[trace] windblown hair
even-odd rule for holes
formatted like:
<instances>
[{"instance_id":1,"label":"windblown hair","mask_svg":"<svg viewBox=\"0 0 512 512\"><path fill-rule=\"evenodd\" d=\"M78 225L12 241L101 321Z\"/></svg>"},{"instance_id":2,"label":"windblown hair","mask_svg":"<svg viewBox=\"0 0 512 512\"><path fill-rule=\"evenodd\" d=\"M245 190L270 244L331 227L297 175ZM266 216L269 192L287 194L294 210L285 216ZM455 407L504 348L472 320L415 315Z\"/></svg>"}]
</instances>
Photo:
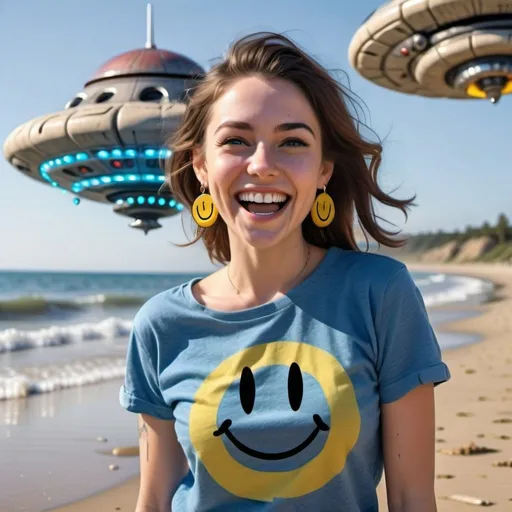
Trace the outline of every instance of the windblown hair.
<instances>
[{"instance_id":1,"label":"windblown hair","mask_svg":"<svg viewBox=\"0 0 512 512\"><path fill-rule=\"evenodd\" d=\"M361 122L348 111L347 103L357 104L350 92L333 78L325 69L285 36L273 33L258 33L244 37L231 46L225 58L197 81L197 85L190 97L182 123L168 142L173 154L166 165L166 182L177 199L190 209L201 188L192 166L192 151L203 144L211 107L235 80L252 75L288 80L297 86L308 100L317 116L322 132L323 158L334 162L334 170L326 191L332 196L335 206L335 218L330 225L322 229L316 227L308 214L302 225L303 235L310 244L324 248L335 246L350 250L359 250L354 233L355 213L368 243L367 234L380 245L399 248L406 242L393 237L397 234L379 226L373 203L374 199L387 206L400 209L407 219L407 209L416 198L396 199L384 192L376 181L381 162L382 144L366 141L359 133ZM208 228L197 227L195 239L186 245L191 245L202 238L212 261L227 263L231 258L227 227L220 215L215 224Z\"/></svg>"}]
</instances>

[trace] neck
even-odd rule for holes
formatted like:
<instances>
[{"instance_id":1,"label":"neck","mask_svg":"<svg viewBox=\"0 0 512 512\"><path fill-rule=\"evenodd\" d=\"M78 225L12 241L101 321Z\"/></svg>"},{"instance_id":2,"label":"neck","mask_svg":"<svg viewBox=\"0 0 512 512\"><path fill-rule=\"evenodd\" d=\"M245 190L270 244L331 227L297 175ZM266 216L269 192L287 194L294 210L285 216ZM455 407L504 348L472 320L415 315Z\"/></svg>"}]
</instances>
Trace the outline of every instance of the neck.
<instances>
[{"instance_id":1,"label":"neck","mask_svg":"<svg viewBox=\"0 0 512 512\"><path fill-rule=\"evenodd\" d=\"M230 241L232 258L226 269L227 277L234 294L238 293L245 300L253 304L263 303L273 299L279 293L284 294L299 283L307 273L311 262L310 254L311 249L301 235L288 239L277 245L269 248L259 249L242 244L237 241Z\"/></svg>"}]
</instances>

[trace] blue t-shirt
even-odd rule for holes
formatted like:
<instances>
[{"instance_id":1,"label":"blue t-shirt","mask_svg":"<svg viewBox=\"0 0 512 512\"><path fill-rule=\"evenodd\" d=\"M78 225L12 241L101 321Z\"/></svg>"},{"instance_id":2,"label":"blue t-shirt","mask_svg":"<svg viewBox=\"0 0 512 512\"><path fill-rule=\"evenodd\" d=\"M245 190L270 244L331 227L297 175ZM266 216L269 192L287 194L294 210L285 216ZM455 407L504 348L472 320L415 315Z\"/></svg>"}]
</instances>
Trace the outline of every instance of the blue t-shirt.
<instances>
[{"instance_id":1,"label":"blue t-shirt","mask_svg":"<svg viewBox=\"0 0 512 512\"><path fill-rule=\"evenodd\" d=\"M136 315L127 353L127 374L120 392L120 402L127 410L175 421L174 427L191 469L174 494L171 507L178 512L221 511L301 511L330 512L334 510L369 512L378 511L376 488L384 471L380 433L380 404L396 401L421 383L441 383L450 379L420 294L405 265L385 256L331 248L312 274L284 297L257 307L233 312L214 311L201 305L190 292L195 280L161 293L149 300Z\"/></svg>"}]
</instances>

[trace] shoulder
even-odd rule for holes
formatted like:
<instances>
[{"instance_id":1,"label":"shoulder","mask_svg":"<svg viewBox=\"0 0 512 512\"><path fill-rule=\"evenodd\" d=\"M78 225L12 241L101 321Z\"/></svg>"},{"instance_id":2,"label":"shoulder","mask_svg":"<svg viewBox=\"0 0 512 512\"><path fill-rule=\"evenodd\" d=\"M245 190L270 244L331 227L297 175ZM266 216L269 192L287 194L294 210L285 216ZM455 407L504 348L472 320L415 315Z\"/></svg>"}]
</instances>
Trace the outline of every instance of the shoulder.
<instances>
[{"instance_id":1,"label":"shoulder","mask_svg":"<svg viewBox=\"0 0 512 512\"><path fill-rule=\"evenodd\" d=\"M133 320L133 330L140 336L145 337L149 335L156 336L161 332L167 330L174 325L178 324L183 317L190 313L190 305L187 300L186 295L186 290L194 280L191 280L161 292L148 299L138 310Z\"/></svg>"},{"instance_id":2,"label":"shoulder","mask_svg":"<svg viewBox=\"0 0 512 512\"><path fill-rule=\"evenodd\" d=\"M337 261L335 270L340 276L345 278L350 282L355 282L383 292L395 281L410 278L410 274L405 264L402 262L386 255L356 251L342 251Z\"/></svg>"}]
</instances>

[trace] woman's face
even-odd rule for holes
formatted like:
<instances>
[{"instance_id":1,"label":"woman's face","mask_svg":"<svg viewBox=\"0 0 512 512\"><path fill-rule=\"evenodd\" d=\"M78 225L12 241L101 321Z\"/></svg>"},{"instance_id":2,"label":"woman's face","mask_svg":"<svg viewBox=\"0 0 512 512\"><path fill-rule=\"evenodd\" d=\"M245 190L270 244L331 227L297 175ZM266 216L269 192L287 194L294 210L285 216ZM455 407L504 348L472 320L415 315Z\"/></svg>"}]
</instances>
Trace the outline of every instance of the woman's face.
<instances>
[{"instance_id":1,"label":"woman's face","mask_svg":"<svg viewBox=\"0 0 512 512\"><path fill-rule=\"evenodd\" d=\"M272 246L291 235L300 235L302 222L308 214L316 195L316 190L325 187L332 173L333 164L322 160L322 143L319 122L306 97L293 83L280 79L267 79L253 75L234 82L213 105L206 130L204 146L201 151L194 152L194 167L200 182L207 186L221 216L228 226L230 237L235 236L251 246L260 248Z\"/></svg>"}]
</instances>

